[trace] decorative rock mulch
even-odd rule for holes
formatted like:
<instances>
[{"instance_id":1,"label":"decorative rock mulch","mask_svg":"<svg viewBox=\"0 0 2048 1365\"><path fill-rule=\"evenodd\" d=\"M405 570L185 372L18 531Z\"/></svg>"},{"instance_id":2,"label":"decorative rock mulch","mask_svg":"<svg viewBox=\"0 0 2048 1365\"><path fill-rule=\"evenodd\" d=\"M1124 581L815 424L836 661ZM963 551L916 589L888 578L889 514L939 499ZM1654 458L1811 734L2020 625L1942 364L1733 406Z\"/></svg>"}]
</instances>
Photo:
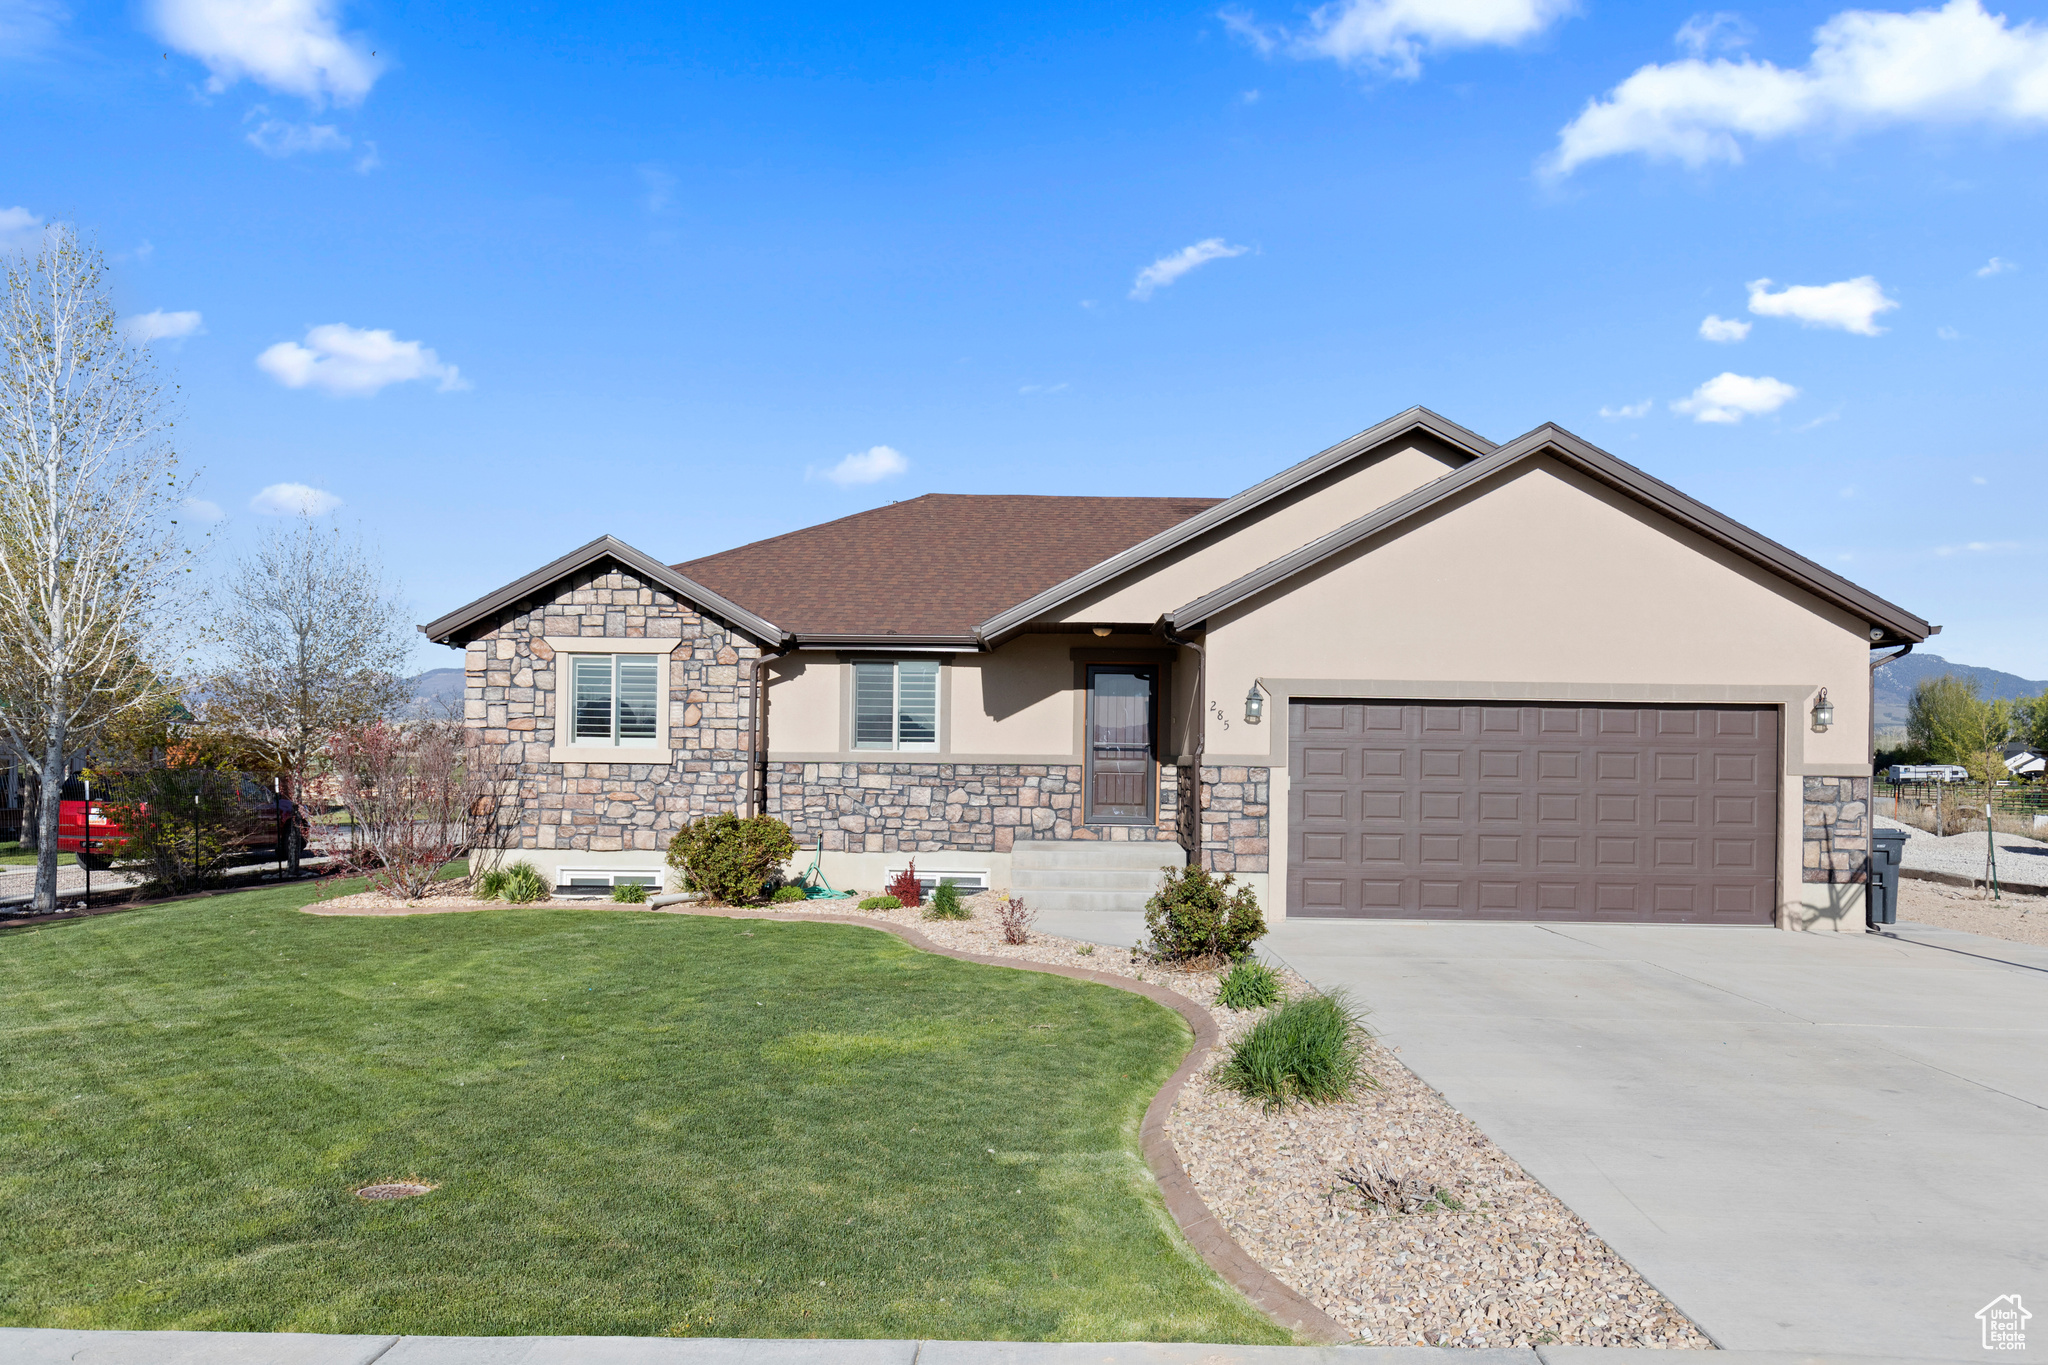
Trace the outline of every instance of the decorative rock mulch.
<instances>
[{"instance_id":1,"label":"decorative rock mulch","mask_svg":"<svg viewBox=\"0 0 2048 1365\"><path fill-rule=\"evenodd\" d=\"M1208 1076L1218 1058L1206 1059L1178 1098L1167 1130L1180 1160L1213 1213L1251 1257L1350 1331L1361 1344L1482 1347L1570 1344L1711 1349L1711 1342L1580 1220L1377 1041L1368 1043L1364 1069L1380 1083L1345 1103L1267 1112L1215 1084ZM973 919L928 921L918 910L860 911L854 899L753 908L763 918L801 918L807 913L864 918L914 928L929 941L955 951L1105 972L1164 986L1211 1011L1227 1047L1255 1024L1260 1012L1236 1013L1213 1003L1222 972L1164 968L1127 948L1091 945L1033 932L1027 945L1003 944L994 916L994 893L966 898ZM1341 1180L1341 1171L1363 1167L1394 1177L1413 1174L1445 1194L1425 1212L1389 1213L1369 1204ZM454 896L412 907L365 894L309 905L311 914L398 914L495 907ZM1305 980L1282 972L1290 996L1310 991ZM637 909L599 901L590 908Z\"/></svg>"},{"instance_id":2,"label":"decorative rock mulch","mask_svg":"<svg viewBox=\"0 0 2048 1365\"><path fill-rule=\"evenodd\" d=\"M341 916L394 916L488 910L509 908L505 902L476 900L466 877L434 883L426 896L415 900L407 900L368 890L344 896L318 898L301 908L307 914Z\"/></svg>"}]
</instances>

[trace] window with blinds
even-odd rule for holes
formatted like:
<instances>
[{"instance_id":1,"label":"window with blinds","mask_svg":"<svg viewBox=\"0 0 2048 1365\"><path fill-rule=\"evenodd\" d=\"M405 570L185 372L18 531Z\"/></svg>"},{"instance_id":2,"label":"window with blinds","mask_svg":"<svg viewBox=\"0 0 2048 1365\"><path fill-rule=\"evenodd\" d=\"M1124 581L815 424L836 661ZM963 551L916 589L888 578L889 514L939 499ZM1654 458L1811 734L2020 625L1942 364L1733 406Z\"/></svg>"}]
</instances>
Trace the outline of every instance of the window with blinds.
<instances>
[{"instance_id":1,"label":"window with blinds","mask_svg":"<svg viewBox=\"0 0 2048 1365\"><path fill-rule=\"evenodd\" d=\"M572 744L653 745L658 735L659 659L644 655L574 656L571 661Z\"/></svg>"},{"instance_id":2,"label":"window with blinds","mask_svg":"<svg viewBox=\"0 0 2048 1365\"><path fill-rule=\"evenodd\" d=\"M860 749L934 750L938 747L938 702L939 662L931 660L904 660L900 661L858 661L852 665L854 694L853 745Z\"/></svg>"}]
</instances>

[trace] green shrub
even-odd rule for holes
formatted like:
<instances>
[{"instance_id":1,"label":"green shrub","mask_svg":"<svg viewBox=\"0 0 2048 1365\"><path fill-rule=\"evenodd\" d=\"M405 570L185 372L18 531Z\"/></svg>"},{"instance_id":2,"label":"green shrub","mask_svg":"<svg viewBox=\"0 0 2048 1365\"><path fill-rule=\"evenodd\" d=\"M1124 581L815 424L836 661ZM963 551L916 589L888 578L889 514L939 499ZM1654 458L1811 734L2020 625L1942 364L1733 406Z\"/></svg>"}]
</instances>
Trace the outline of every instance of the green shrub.
<instances>
[{"instance_id":1,"label":"green shrub","mask_svg":"<svg viewBox=\"0 0 2048 1365\"><path fill-rule=\"evenodd\" d=\"M868 911L902 909L901 903L895 896L886 894L869 897L859 901L859 909Z\"/></svg>"},{"instance_id":2,"label":"green shrub","mask_svg":"<svg viewBox=\"0 0 2048 1365\"><path fill-rule=\"evenodd\" d=\"M546 878L530 861L519 860L504 869L504 881L498 895L505 901L515 904L527 904L547 900L552 890Z\"/></svg>"},{"instance_id":3,"label":"green shrub","mask_svg":"<svg viewBox=\"0 0 2048 1365\"><path fill-rule=\"evenodd\" d=\"M611 900L615 903L644 904L648 901L647 887L638 883L624 883L613 886Z\"/></svg>"},{"instance_id":4,"label":"green shrub","mask_svg":"<svg viewBox=\"0 0 2048 1365\"><path fill-rule=\"evenodd\" d=\"M480 874L473 885L478 899L493 900L501 898L508 880L508 872L502 867L492 867Z\"/></svg>"},{"instance_id":5,"label":"green shrub","mask_svg":"<svg viewBox=\"0 0 2048 1365\"><path fill-rule=\"evenodd\" d=\"M972 918L971 913L962 901L958 889L952 881L941 880L935 889L931 903L924 911L924 918L935 920L966 920Z\"/></svg>"},{"instance_id":6,"label":"green shrub","mask_svg":"<svg viewBox=\"0 0 2048 1365\"><path fill-rule=\"evenodd\" d=\"M1240 1042L1216 1074L1220 1084L1271 1109L1291 1103L1325 1103L1349 1099L1355 1087L1377 1088L1377 1081L1359 1072L1364 1032L1362 1023L1341 992L1294 1000L1262 1018Z\"/></svg>"},{"instance_id":7,"label":"green shrub","mask_svg":"<svg viewBox=\"0 0 2048 1365\"><path fill-rule=\"evenodd\" d=\"M1272 968L1253 960L1247 959L1237 963L1219 983L1217 1003L1236 1012L1271 1006L1281 998L1279 978Z\"/></svg>"},{"instance_id":8,"label":"green shrub","mask_svg":"<svg viewBox=\"0 0 2048 1365\"><path fill-rule=\"evenodd\" d=\"M792 884L787 884L776 889L768 899L773 903L788 903L804 901L808 898L803 887Z\"/></svg>"},{"instance_id":9,"label":"green shrub","mask_svg":"<svg viewBox=\"0 0 2048 1365\"><path fill-rule=\"evenodd\" d=\"M667 862L685 874L688 887L730 904L761 902L782 865L795 855L798 847L787 825L773 816L761 815L742 819L728 811L691 823L676 834L669 845Z\"/></svg>"},{"instance_id":10,"label":"green shrub","mask_svg":"<svg viewBox=\"0 0 2048 1365\"><path fill-rule=\"evenodd\" d=\"M1250 888L1237 886L1231 874L1216 880L1204 867L1163 867L1162 884L1145 906L1146 924L1151 936L1150 952L1159 958L1175 961L1198 959L1233 959L1243 955L1254 940L1266 934L1266 926L1255 895Z\"/></svg>"}]
</instances>

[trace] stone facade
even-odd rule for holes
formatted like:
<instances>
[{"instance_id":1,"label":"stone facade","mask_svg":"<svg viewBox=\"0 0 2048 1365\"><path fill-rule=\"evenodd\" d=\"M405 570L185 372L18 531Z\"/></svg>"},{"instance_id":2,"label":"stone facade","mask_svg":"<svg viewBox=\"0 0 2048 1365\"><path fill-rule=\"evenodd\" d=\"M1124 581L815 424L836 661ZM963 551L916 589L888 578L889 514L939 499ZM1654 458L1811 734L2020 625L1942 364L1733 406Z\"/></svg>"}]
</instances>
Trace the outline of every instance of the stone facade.
<instances>
[{"instance_id":1,"label":"stone facade","mask_svg":"<svg viewBox=\"0 0 2048 1365\"><path fill-rule=\"evenodd\" d=\"M1203 790L1201 844L1201 861L1214 873L1270 871L1270 769L1265 767L1203 766L1200 770Z\"/></svg>"},{"instance_id":2,"label":"stone facade","mask_svg":"<svg viewBox=\"0 0 2048 1365\"><path fill-rule=\"evenodd\" d=\"M706 814L746 809L753 778L753 675L761 653L752 641L621 568L593 568L499 614L466 647L466 722L497 762L507 790L517 790L496 843L505 848L597 851L662 850L679 827ZM667 733L671 762L632 763L627 748L618 762L552 762L561 672L545 637L585 637L600 654L606 638L675 640L668 658Z\"/></svg>"},{"instance_id":3,"label":"stone facade","mask_svg":"<svg viewBox=\"0 0 2048 1365\"><path fill-rule=\"evenodd\" d=\"M1871 779L1860 777L1804 777L1803 784L1802 849L1802 882L1810 884L1862 884L1868 880L1871 822Z\"/></svg>"},{"instance_id":4,"label":"stone facade","mask_svg":"<svg viewBox=\"0 0 2048 1365\"><path fill-rule=\"evenodd\" d=\"M1009 851L1016 839L1150 842L1175 840L1178 769L1163 767L1159 797L1160 818L1150 825L1088 824L1082 820L1084 772L1082 764L1029 764L880 760L839 762L777 762L770 768L768 810L789 824L801 846L848 852Z\"/></svg>"}]
</instances>

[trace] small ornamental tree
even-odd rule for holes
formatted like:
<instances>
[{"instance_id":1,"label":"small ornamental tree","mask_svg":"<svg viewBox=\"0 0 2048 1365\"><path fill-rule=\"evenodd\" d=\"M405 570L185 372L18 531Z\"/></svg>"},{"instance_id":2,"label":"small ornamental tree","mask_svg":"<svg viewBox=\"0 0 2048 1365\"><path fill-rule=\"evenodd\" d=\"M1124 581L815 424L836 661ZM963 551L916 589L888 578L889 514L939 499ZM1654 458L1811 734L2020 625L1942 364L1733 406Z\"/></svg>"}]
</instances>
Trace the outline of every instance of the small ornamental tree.
<instances>
[{"instance_id":1,"label":"small ornamental tree","mask_svg":"<svg viewBox=\"0 0 2048 1365\"><path fill-rule=\"evenodd\" d=\"M351 842L337 857L349 874L366 877L374 889L399 899L417 899L425 895L443 869L475 843L481 824L494 808L485 777L458 724L430 722L401 727L378 722L339 730L328 744L340 800L351 820Z\"/></svg>"},{"instance_id":2,"label":"small ornamental tree","mask_svg":"<svg viewBox=\"0 0 2048 1365\"><path fill-rule=\"evenodd\" d=\"M787 824L767 814L744 818L728 812L700 819L682 828L669 843L668 864L684 874L686 888L701 891L729 905L760 902L783 867L797 852L797 844Z\"/></svg>"},{"instance_id":3,"label":"small ornamental tree","mask_svg":"<svg viewBox=\"0 0 2048 1365\"><path fill-rule=\"evenodd\" d=\"M1252 942L1266 933L1266 926L1256 896L1249 887L1237 886L1231 874L1217 880L1202 866L1164 867L1161 885L1145 906L1146 923L1151 935L1151 952L1162 958L1174 961L1235 959L1247 951Z\"/></svg>"}]
</instances>

